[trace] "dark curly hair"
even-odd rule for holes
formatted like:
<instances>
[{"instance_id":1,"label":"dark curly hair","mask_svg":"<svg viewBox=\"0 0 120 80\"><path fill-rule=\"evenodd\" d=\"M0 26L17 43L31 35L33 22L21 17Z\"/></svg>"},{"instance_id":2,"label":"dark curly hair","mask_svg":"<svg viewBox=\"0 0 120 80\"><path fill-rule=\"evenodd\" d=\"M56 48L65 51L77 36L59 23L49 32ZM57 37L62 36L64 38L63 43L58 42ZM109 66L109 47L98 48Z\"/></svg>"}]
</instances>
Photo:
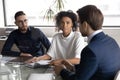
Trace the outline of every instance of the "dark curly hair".
<instances>
[{"instance_id":1,"label":"dark curly hair","mask_svg":"<svg viewBox=\"0 0 120 80\"><path fill-rule=\"evenodd\" d=\"M55 16L55 20L57 22L55 22L57 29L58 27L58 32L60 30L60 26L61 20L63 17L69 17L72 21L73 25L72 29L73 27L73 31L75 31L77 27L77 16L74 12L73 14L73 11L69 10L70 11L61 11Z\"/></svg>"}]
</instances>

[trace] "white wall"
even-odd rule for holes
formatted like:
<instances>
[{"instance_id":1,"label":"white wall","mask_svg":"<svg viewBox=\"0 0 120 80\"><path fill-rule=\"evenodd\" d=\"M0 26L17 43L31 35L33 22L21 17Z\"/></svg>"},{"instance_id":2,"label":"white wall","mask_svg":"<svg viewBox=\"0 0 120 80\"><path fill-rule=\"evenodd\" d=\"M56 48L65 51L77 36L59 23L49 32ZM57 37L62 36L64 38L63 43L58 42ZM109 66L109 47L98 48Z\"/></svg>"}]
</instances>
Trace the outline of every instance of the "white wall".
<instances>
[{"instance_id":1,"label":"white wall","mask_svg":"<svg viewBox=\"0 0 120 80\"><path fill-rule=\"evenodd\" d=\"M4 20L3 11L3 7L2 0L0 0L0 28L3 27L4 27Z\"/></svg>"},{"instance_id":2,"label":"white wall","mask_svg":"<svg viewBox=\"0 0 120 80\"><path fill-rule=\"evenodd\" d=\"M103 31L107 34L114 38L118 43L120 46L120 27L116 28L117 27L113 28L114 27L110 28L109 27L107 28L103 28ZM56 33L58 32L55 32L55 28L53 27L54 28L47 27L41 28L43 27L39 28L49 37L51 37ZM6 28L4 25L4 20L3 11L3 7L2 0L0 0L0 28ZM110 23L110 22L109 21L109 23Z\"/></svg>"},{"instance_id":3,"label":"white wall","mask_svg":"<svg viewBox=\"0 0 120 80\"><path fill-rule=\"evenodd\" d=\"M119 45L120 47L120 28L118 28L114 27L116 28L103 28L103 31L107 34L115 39Z\"/></svg>"}]
</instances>

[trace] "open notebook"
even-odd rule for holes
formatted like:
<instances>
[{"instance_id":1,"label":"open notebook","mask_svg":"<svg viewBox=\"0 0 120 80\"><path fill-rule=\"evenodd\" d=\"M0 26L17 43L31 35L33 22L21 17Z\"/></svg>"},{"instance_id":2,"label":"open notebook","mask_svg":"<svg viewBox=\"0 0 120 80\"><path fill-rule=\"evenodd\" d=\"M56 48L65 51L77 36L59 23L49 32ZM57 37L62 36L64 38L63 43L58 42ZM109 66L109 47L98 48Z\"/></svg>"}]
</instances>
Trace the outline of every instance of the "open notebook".
<instances>
[{"instance_id":1,"label":"open notebook","mask_svg":"<svg viewBox=\"0 0 120 80\"><path fill-rule=\"evenodd\" d=\"M30 76L28 78L28 80L54 80L54 77L53 73L34 73L30 74Z\"/></svg>"}]
</instances>

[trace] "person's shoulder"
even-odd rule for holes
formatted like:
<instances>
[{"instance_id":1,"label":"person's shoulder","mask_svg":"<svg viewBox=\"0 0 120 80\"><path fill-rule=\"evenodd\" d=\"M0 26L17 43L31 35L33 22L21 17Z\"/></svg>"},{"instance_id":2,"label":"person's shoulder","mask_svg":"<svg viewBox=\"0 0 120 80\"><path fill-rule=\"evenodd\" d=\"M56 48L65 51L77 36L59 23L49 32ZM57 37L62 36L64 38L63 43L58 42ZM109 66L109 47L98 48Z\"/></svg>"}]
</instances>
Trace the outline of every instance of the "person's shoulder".
<instances>
[{"instance_id":1,"label":"person's shoulder","mask_svg":"<svg viewBox=\"0 0 120 80\"><path fill-rule=\"evenodd\" d=\"M60 39L62 35L62 34L63 33L59 32L57 33L53 36L53 40L56 39L54 40L59 39Z\"/></svg>"},{"instance_id":2,"label":"person's shoulder","mask_svg":"<svg viewBox=\"0 0 120 80\"><path fill-rule=\"evenodd\" d=\"M61 39L62 33L58 33L60 32L56 33L57 34L53 35L52 40L54 42Z\"/></svg>"},{"instance_id":3,"label":"person's shoulder","mask_svg":"<svg viewBox=\"0 0 120 80\"><path fill-rule=\"evenodd\" d=\"M44 33L39 29L41 28L37 28L35 27L31 26L29 27L31 31L37 33L41 33L39 34Z\"/></svg>"},{"instance_id":4,"label":"person's shoulder","mask_svg":"<svg viewBox=\"0 0 120 80\"><path fill-rule=\"evenodd\" d=\"M40 30L40 29L32 26L28 27L31 29L29 30Z\"/></svg>"},{"instance_id":5,"label":"person's shoulder","mask_svg":"<svg viewBox=\"0 0 120 80\"><path fill-rule=\"evenodd\" d=\"M8 37L14 37L18 36L18 29L15 29L9 33Z\"/></svg>"},{"instance_id":6,"label":"person's shoulder","mask_svg":"<svg viewBox=\"0 0 120 80\"><path fill-rule=\"evenodd\" d=\"M60 32L56 33L53 37L58 37L62 35L62 33L58 33Z\"/></svg>"},{"instance_id":7,"label":"person's shoulder","mask_svg":"<svg viewBox=\"0 0 120 80\"><path fill-rule=\"evenodd\" d=\"M81 33L77 31L72 32L74 33L74 36L78 37L82 37Z\"/></svg>"},{"instance_id":8,"label":"person's shoulder","mask_svg":"<svg viewBox=\"0 0 120 80\"><path fill-rule=\"evenodd\" d=\"M12 31L11 30L10 34L14 34L18 32L18 29L16 29Z\"/></svg>"},{"instance_id":9,"label":"person's shoulder","mask_svg":"<svg viewBox=\"0 0 120 80\"><path fill-rule=\"evenodd\" d=\"M84 42L85 40L85 39L81 34L80 32L76 31L74 33L74 39L79 40L77 41Z\"/></svg>"}]
</instances>

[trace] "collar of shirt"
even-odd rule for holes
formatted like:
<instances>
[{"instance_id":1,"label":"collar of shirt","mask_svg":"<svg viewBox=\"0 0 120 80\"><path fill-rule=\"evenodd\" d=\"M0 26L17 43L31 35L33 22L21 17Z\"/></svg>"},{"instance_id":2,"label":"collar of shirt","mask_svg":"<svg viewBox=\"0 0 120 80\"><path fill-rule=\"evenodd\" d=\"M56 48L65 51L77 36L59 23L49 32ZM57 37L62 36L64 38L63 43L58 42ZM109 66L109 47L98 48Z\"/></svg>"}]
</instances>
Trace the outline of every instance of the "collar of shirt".
<instances>
[{"instance_id":1,"label":"collar of shirt","mask_svg":"<svg viewBox=\"0 0 120 80\"><path fill-rule=\"evenodd\" d=\"M66 37L63 36L63 33L62 35L62 39L68 39L73 35L73 31L71 31L69 35Z\"/></svg>"},{"instance_id":2,"label":"collar of shirt","mask_svg":"<svg viewBox=\"0 0 120 80\"><path fill-rule=\"evenodd\" d=\"M103 31L102 29L98 30L97 30L94 32L89 36L88 37L88 42L87 40L88 44L92 38L97 34Z\"/></svg>"}]
</instances>

